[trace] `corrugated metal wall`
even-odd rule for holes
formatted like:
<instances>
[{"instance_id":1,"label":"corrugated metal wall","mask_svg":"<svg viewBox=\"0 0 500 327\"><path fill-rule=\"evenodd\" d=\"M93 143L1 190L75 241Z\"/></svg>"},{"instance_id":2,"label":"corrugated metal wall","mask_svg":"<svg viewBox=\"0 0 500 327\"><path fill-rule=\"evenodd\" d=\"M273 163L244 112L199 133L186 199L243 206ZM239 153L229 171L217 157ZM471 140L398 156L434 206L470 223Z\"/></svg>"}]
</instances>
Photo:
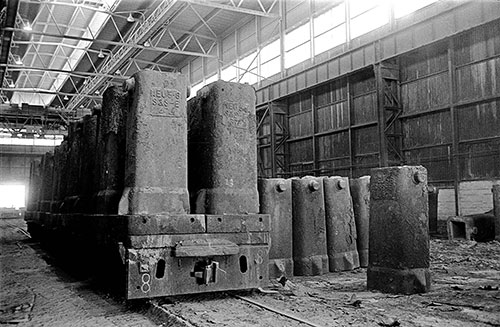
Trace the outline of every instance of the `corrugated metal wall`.
<instances>
[{"instance_id":1,"label":"corrugated metal wall","mask_svg":"<svg viewBox=\"0 0 500 327\"><path fill-rule=\"evenodd\" d=\"M431 184L450 185L466 180L500 179L500 71L500 24L497 20L391 58L391 60L399 63L399 94L402 110L400 119L402 138L402 164L421 164L427 167ZM281 99L277 102L286 104L288 136L286 144L286 168L280 176L321 175L335 174L354 177L369 173L369 168L380 166L379 96L375 66L369 66L362 69L342 75L325 83ZM265 162L260 161L261 176L269 176L272 157L268 151ZM272 123L261 113L267 106L259 107L262 120L268 128L260 130L261 139L270 133ZM290 90L289 79L274 86L285 83Z\"/></svg>"}]
</instances>

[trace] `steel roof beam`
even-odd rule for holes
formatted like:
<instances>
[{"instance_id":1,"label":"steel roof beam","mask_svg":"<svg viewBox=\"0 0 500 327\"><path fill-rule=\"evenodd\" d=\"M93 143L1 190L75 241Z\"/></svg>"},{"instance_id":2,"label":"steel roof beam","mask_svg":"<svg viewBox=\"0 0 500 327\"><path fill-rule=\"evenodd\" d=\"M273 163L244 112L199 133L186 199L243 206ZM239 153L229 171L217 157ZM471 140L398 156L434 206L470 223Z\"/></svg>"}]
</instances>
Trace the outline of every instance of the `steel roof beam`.
<instances>
[{"instance_id":1,"label":"steel roof beam","mask_svg":"<svg viewBox=\"0 0 500 327\"><path fill-rule=\"evenodd\" d=\"M258 11L256 10L243 8L236 5L236 4L232 5L228 5L214 2L206 0L181 0L191 4L204 6L208 7L221 9L234 12L250 15L257 16L272 18L278 18L279 16L275 14L272 14L268 11L262 10L264 11ZM274 6L271 6L271 10L272 8ZM261 7L262 9L262 4Z\"/></svg>"},{"instance_id":2,"label":"steel roof beam","mask_svg":"<svg viewBox=\"0 0 500 327\"><path fill-rule=\"evenodd\" d=\"M99 73L87 72L82 71L76 72L68 70L56 69L36 67L20 66L13 66L5 64L0 64L0 67L7 67L9 71L39 71L46 72L65 73L75 77L84 78L96 76L101 76L109 78L126 79L126 77L122 77L115 75Z\"/></svg>"},{"instance_id":3,"label":"steel roof beam","mask_svg":"<svg viewBox=\"0 0 500 327\"><path fill-rule=\"evenodd\" d=\"M160 2L158 6L151 12L144 21L140 23L132 34L127 37L127 43L115 42L120 47L113 53L114 57L101 65L100 69L103 73L108 74L112 73L118 69L125 62L135 54L136 49L144 50L147 49L155 50L159 48L154 49L138 45L147 40L164 24L169 20L170 11L176 3L176 0L166 0ZM83 99L80 93L92 94L105 81L105 77L95 76L84 87L79 90L80 94L72 98L70 102L67 106L68 109L73 109L77 107ZM172 52L172 49L161 49L162 52L168 51ZM189 55L187 52L180 51L179 53Z\"/></svg>"},{"instance_id":4,"label":"steel roof beam","mask_svg":"<svg viewBox=\"0 0 500 327\"><path fill-rule=\"evenodd\" d=\"M207 55L203 53L197 52L185 51L181 51L167 48L157 47L149 47L137 44L118 42L99 39L95 39L65 35L46 33L39 32L35 31L29 31L27 32L21 29L17 28L5 28L6 31L16 31L45 36L59 38L76 40L81 41L85 41L110 45L118 46L126 48L134 49L138 49L151 51L166 52L170 52L176 54L214 58L217 56L211 55Z\"/></svg>"},{"instance_id":5,"label":"steel roof beam","mask_svg":"<svg viewBox=\"0 0 500 327\"><path fill-rule=\"evenodd\" d=\"M38 93L42 94L70 96L75 96L75 94L74 93L70 93L54 91L36 88L6 88L2 87L1 86L0 91L7 91L25 93ZM102 96L96 95L80 95L87 98L99 99L102 99Z\"/></svg>"}]
</instances>

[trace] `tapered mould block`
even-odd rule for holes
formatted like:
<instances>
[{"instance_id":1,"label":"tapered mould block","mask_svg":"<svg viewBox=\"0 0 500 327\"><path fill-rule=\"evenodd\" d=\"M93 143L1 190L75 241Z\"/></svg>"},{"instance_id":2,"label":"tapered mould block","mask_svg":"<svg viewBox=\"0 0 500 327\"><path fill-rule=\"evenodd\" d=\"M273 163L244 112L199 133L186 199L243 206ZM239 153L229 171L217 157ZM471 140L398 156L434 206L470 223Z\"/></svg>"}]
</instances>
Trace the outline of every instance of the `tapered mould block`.
<instances>
[{"instance_id":1,"label":"tapered mould block","mask_svg":"<svg viewBox=\"0 0 500 327\"><path fill-rule=\"evenodd\" d=\"M40 205L37 211L44 212L50 212L53 190L52 192L53 185L53 181L54 157L52 152L47 152L43 157L41 165L42 173L42 184L40 188Z\"/></svg>"},{"instance_id":2,"label":"tapered mould block","mask_svg":"<svg viewBox=\"0 0 500 327\"><path fill-rule=\"evenodd\" d=\"M68 148L67 167L66 188L66 195L63 204L62 211L68 213L75 212L75 207L79 199L80 189L81 185L80 180L81 160L82 128L82 121L78 121L70 124L68 136Z\"/></svg>"},{"instance_id":3,"label":"tapered mould block","mask_svg":"<svg viewBox=\"0 0 500 327\"><path fill-rule=\"evenodd\" d=\"M260 214L270 214L270 226L271 224L270 234L271 244L269 252L269 278L278 278L282 276L293 276L292 225L292 200L291 179L273 178L275 179L259 179L258 184L260 208Z\"/></svg>"},{"instance_id":4,"label":"tapered mould block","mask_svg":"<svg viewBox=\"0 0 500 327\"><path fill-rule=\"evenodd\" d=\"M80 199L76 211L80 213L92 213L96 206L94 202L92 202L92 196L94 192L94 183L93 183L95 171L95 164L97 133L97 116L94 115L90 116L88 115L83 117L83 128L82 132L83 134L81 160L82 162L80 175L81 190Z\"/></svg>"},{"instance_id":5,"label":"tapered mould block","mask_svg":"<svg viewBox=\"0 0 500 327\"><path fill-rule=\"evenodd\" d=\"M257 213L259 209L257 185L257 161L255 95L254 89L248 85L221 81L217 81L198 91L197 96L189 101L188 110L189 132L188 136L189 150L189 191L192 197L191 202L194 213L218 214L227 213Z\"/></svg>"},{"instance_id":6,"label":"tapered mould block","mask_svg":"<svg viewBox=\"0 0 500 327\"><path fill-rule=\"evenodd\" d=\"M377 290L387 293L393 293L410 294L427 292L430 288L428 217L427 171L423 166L401 166L372 169L370 185L371 198L370 202L369 257L369 263L367 273L367 285L369 290Z\"/></svg>"},{"instance_id":7,"label":"tapered mould block","mask_svg":"<svg viewBox=\"0 0 500 327\"><path fill-rule=\"evenodd\" d=\"M316 275L326 274L329 270L326 237L326 228L323 183L321 178L307 176L300 179L292 179L293 245L294 274L299 276Z\"/></svg>"},{"instance_id":8,"label":"tapered mould block","mask_svg":"<svg viewBox=\"0 0 500 327\"><path fill-rule=\"evenodd\" d=\"M368 267L368 261L369 221L370 213L370 176L362 176L362 177L350 180L350 190L353 203L353 207L357 234L357 250L359 255L360 267Z\"/></svg>"},{"instance_id":9,"label":"tapered mould block","mask_svg":"<svg viewBox=\"0 0 500 327\"><path fill-rule=\"evenodd\" d=\"M470 215L465 216L449 217L447 220L447 225L448 239L453 240L474 240L480 242L488 242L495 239L494 215L490 212L487 213Z\"/></svg>"},{"instance_id":10,"label":"tapered mould block","mask_svg":"<svg viewBox=\"0 0 500 327\"><path fill-rule=\"evenodd\" d=\"M129 94L120 87L116 86L112 86L104 92L99 124L99 134L97 142L98 168L97 170L99 183L99 189L96 199L96 204L98 213L109 214L116 214L118 210L118 204L122 194L125 168L125 141L126 136L125 131L125 117L128 110Z\"/></svg>"},{"instance_id":11,"label":"tapered mould block","mask_svg":"<svg viewBox=\"0 0 500 327\"><path fill-rule=\"evenodd\" d=\"M65 198L67 194L68 166L68 161L69 143L66 137L59 146L55 148L55 162L54 171L57 172L57 184L55 201L56 202L52 204L56 207L50 212L60 212ZM57 160L57 165L55 164Z\"/></svg>"},{"instance_id":12,"label":"tapered mould block","mask_svg":"<svg viewBox=\"0 0 500 327\"><path fill-rule=\"evenodd\" d=\"M52 195L52 199L49 212L56 212L59 206L60 190L61 168L62 170L61 163L61 157L62 153L61 149L61 145L54 148L53 168L53 172Z\"/></svg>"},{"instance_id":13,"label":"tapered mould block","mask_svg":"<svg viewBox=\"0 0 500 327\"><path fill-rule=\"evenodd\" d=\"M339 271L352 270L359 267L359 257L356 244L357 233L353 210L353 206L349 188L349 180L347 177L334 176L323 178L324 187L325 205L325 210L327 234L327 251L329 262L329 271L334 272Z\"/></svg>"},{"instance_id":14,"label":"tapered mould block","mask_svg":"<svg viewBox=\"0 0 500 327\"><path fill-rule=\"evenodd\" d=\"M500 241L500 184L494 184L492 188L494 213L494 220L495 236L495 240Z\"/></svg>"},{"instance_id":15,"label":"tapered mould block","mask_svg":"<svg viewBox=\"0 0 500 327\"><path fill-rule=\"evenodd\" d=\"M126 151L124 189L119 205L119 214L149 214L169 212L174 213L189 213L189 199L187 187L187 127L186 100L187 81L183 75L174 73L164 73L153 71L142 71L133 75L133 82L129 82L133 100L126 119Z\"/></svg>"}]
</instances>

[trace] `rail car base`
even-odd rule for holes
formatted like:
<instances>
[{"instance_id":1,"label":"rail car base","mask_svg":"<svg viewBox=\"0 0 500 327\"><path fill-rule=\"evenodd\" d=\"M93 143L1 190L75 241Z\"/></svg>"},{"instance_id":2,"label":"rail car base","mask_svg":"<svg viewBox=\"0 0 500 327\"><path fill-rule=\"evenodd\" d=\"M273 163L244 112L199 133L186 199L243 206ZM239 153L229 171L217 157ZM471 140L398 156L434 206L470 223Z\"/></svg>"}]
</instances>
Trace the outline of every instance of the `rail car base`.
<instances>
[{"instance_id":1,"label":"rail car base","mask_svg":"<svg viewBox=\"0 0 500 327\"><path fill-rule=\"evenodd\" d=\"M25 216L30 229L35 231L43 243L48 243L53 248L66 249L66 251L56 251L74 257L76 253L84 254L99 263L99 269L102 273L118 271L126 277L126 299L134 299L229 290L251 289L263 286L268 282L269 222L269 215L261 214L219 215L187 214L121 215L54 214L30 212ZM121 257L121 265L117 270L115 257ZM80 260L88 260L82 256Z\"/></svg>"}]
</instances>

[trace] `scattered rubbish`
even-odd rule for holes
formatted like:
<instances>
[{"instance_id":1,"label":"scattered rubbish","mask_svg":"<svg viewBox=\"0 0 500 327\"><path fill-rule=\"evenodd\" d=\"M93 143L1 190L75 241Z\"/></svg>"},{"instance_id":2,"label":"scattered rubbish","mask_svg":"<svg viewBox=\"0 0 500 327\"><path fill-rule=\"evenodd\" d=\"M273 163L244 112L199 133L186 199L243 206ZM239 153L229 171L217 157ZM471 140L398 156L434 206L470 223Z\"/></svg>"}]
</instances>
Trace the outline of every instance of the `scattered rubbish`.
<instances>
[{"instance_id":1,"label":"scattered rubbish","mask_svg":"<svg viewBox=\"0 0 500 327\"><path fill-rule=\"evenodd\" d=\"M352 305L350 306L359 307L357 308L361 307L361 300L356 300L354 301L346 304Z\"/></svg>"},{"instance_id":2,"label":"scattered rubbish","mask_svg":"<svg viewBox=\"0 0 500 327\"><path fill-rule=\"evenodd\" d=\"M279 283L283 286L285 286L287 281L289 280L284 276L281 276L278 280Z\"/></svg>"},{"instance_id":3,"label":"scattered rubbish","mask_svg":"<svg viewBox=\"0 0 500 327\"><path fill-rule=\"evenodd\" d=\"M378 324L379 326L392 327L396 327L401 325L399 321L397 320L391 320L393 321L385 322L379 322Z\"/></svg>"},{"instance_id":4,"label":"scattered rubbish","mask_svg":"<svg viewBox=\"0 0 500 327\"><path fill-rule=\"evenodd\" d=\"M275 290L267 290L260 287L258 289L257 287L257 291L260 293L265 294L278 294L279 292Z\"/></svg>"},{"instance_id":5,"label":"scattered rubbish","mask_svg":"<svg viewBox=\"0 0 500 327\"><path fill-rule=\"evenodd\" d=\"M475 241L470 241L472 242L468 242L464 244L460 244L460 247L468 249L469 248L471 248L477 245L477 242Z\"/></svg>"},{"instance_id":6,"label":"scattered rubbish","mask_svg":"<svg viewBox=\"0 0 500 327\"><path fill-rule=\"evenodd\" d=\"M428 302L424 301L421 303L429 307L436 307L443 306L443 304L442 303L432 302Z\"/></svg>"}]
</instances>

